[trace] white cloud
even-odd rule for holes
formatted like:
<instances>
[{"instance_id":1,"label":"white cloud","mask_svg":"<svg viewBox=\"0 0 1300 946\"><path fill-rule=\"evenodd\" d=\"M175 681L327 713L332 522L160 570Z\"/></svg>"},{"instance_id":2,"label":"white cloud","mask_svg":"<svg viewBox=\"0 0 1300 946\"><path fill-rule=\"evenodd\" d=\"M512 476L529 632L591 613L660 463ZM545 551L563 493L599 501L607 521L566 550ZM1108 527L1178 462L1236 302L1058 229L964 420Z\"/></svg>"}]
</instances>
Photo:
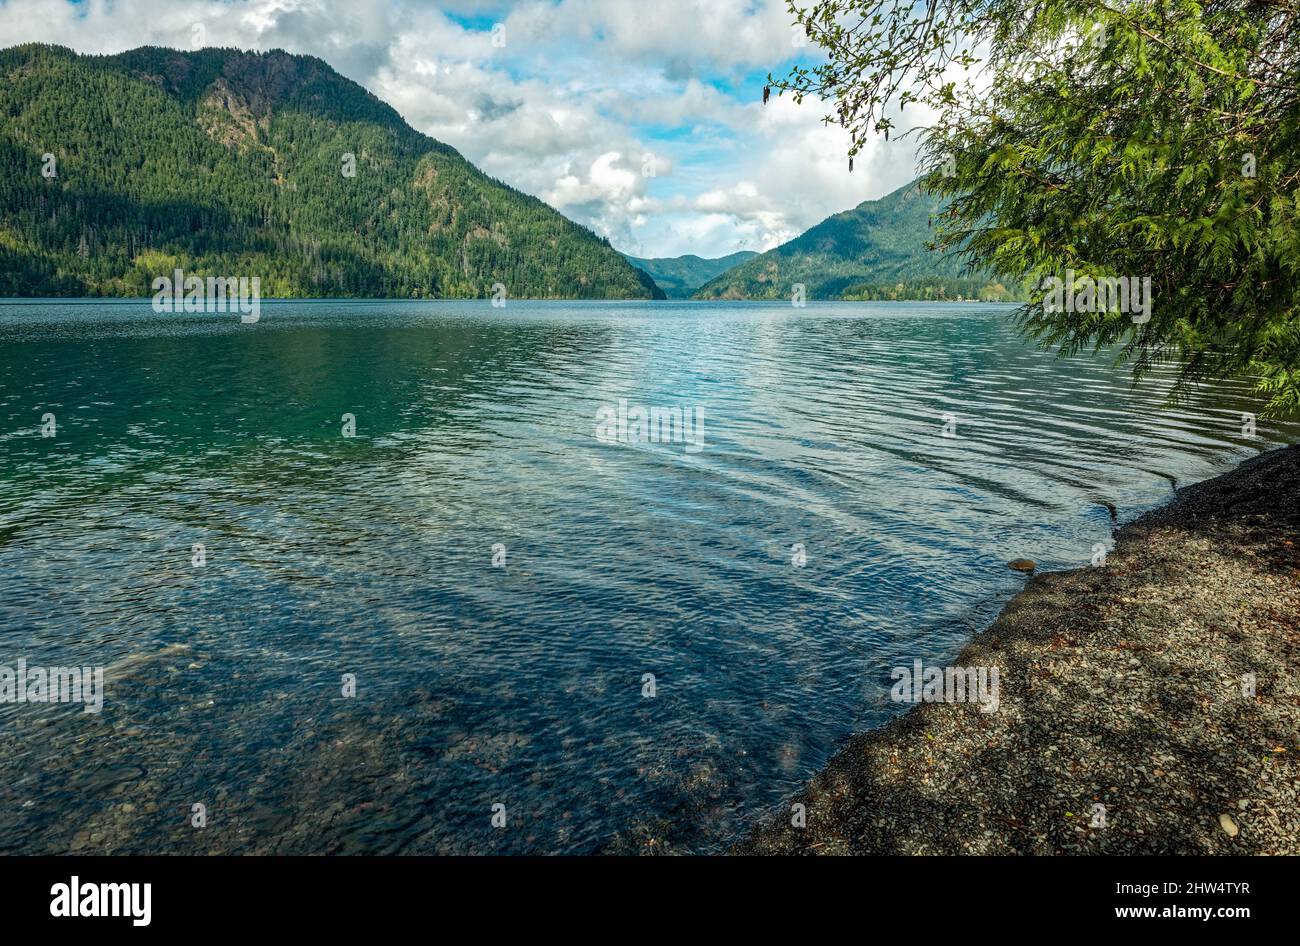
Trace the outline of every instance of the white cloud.
<instances>
[{"instance_id":1,"label":"white cloud","mask_svg":"<svg viewBox=\"0 0 1300 946\"><path fill-rule=\"evenodd\" d=\"M467 0L424 3L407 0L109 0L11 0L0 6L0 32L7 44L34 41L63 44L82 52L111 53L147 44L190 48L196 23L202 25L205 45L285 50L318 56L392 105L414 127L457 148L487 173L544 200L628 250L643 255L720 255L742 247L764 249L791 237L829 215L885 193L913 177L912 147L874 141L847 171L845 132L821 124L822 110L814 101L798 107L785 97L761 106L755 75L776 72L795 51L784 0L577 0L477 3ZM503 23L505 46L493 45L492 23ZM655 154L654 176L642 172L646 154Z\"/></svg>"}]
</instances>

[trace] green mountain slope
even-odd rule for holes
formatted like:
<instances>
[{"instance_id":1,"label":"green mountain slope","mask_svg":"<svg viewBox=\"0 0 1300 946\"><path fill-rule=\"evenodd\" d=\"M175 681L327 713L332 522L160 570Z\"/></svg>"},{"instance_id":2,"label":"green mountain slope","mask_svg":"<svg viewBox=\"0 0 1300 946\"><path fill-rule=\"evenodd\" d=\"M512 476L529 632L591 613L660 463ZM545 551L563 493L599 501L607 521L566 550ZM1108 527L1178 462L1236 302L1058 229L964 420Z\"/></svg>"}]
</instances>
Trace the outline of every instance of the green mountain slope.
<instances>
[{"instance_id":1,"label":"green mountain slope","mask_svg":"<svg viewBox=\"0 0 1300 946\"><path fill-rule=\"evenodd\" d=\"M189 275L259 276L264 296L484 297L500 282L511 297L663 298L651 279L631 265L604 240L537 200L484 175L449 147L412 130L391 107L313 57L214 49L186 52L148 47L109 57L81 56L61 47L29 45L0 51L0 295L150 295L151 280L180 266ZM43 176L44 154L55 155L57 176ZM355 176L344 176L345 155L355 155Z\"/></svg>"},{"instance_id":2,"label":"green mountain slope","mask_svg":"<svg viewBox=\"0 0 1300 946\"><path fill-rule=\"evenodd\" d=\"M1012 295L1002 286L980 276L965 273L960 260L933 253L925 247L930 237L929 220L938 207L937 199L922 193L914 182L877 200L864 202L852 210L833 215L795 239L762 254L726 272L698 289L695 299L790 299L796 283L803 283L807 299L1005 299Z\"/></svg>"},{"instance_id":3,"label":"green mountain slope","mask_svg":"<svg viewBox=\"0 0 1300 946\"><path fill-rule=\"evenodd\" d=\"M658 286L671 298L688 298L697 289L728 270L758 255L755 251L739 251L720 258L706 259L692 254L673 258L659 258L649 259L626 256L630 262L650 275Z\"/></svg>"}]
</instances>

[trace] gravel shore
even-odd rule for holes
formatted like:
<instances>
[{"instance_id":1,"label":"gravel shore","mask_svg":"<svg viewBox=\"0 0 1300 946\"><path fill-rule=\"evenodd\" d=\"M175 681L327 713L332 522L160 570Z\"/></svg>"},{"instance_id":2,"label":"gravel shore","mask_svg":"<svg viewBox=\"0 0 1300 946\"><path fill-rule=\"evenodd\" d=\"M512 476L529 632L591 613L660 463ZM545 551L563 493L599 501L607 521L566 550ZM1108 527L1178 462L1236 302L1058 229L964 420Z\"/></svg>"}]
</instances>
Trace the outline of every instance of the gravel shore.
<instances>
[{"instance_id":1,"label":"gravel shore","mask_svg":"<svg viewBox=\"0 0 1300 946\"><path fill-rule=\"evenodd\" d=\"M1230 473L1181 490L1170 504L1123 527L1104 565L1032 577L989 629L972 641L953 664L999 668L1000 707L986 714L974 703L921 703L880 730L853 737L799 796L768 817L734 852L757 854L1300 854L1300 445L1255 456ZM806 827L793 826L797 804L806 805Z\"/></svg>"}]
</instances>

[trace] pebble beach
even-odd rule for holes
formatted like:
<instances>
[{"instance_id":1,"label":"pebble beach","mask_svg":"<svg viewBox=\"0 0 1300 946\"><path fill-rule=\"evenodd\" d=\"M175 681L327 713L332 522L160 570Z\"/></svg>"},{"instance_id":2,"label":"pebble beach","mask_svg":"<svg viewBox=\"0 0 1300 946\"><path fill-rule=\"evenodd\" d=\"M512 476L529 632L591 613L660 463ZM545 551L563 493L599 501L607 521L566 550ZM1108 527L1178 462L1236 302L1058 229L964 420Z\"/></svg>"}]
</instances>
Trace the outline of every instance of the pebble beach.
<instances>
[{"instance_id":1,"label":"pebble beach","mask_svg":"<svg viewBox=\"0 0 1300 946\"><path fill-rule=\"evenodd\" d=\"M1114 549L1100 566L1031 576L990 628L972 641L954 663L999 669L1001 704L990 714L974 703L922 703L876 731L853 736L799 795L770 815L732 852L736 854L1300 854L1300 839L1300 447L1294 446L1260 454L1224 475L1179 490L1173 501L1117 530Z\"/></svg>"}]
</instances>

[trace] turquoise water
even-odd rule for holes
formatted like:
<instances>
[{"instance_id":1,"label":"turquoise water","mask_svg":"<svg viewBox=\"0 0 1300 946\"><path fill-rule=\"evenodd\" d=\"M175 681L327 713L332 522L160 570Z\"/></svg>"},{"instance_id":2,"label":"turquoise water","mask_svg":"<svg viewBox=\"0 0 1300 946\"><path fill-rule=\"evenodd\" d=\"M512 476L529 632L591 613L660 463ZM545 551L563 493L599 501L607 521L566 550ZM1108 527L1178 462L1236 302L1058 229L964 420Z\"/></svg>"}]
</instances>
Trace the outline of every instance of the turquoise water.
<instances>
[{"instance_id":1,"label":"turquoise water","mask_svg":"<svg viewBox=\"0 0 1300 946\"><path fill-rule=\"evenodd\" d=\"M1016 338L1004 307L954 304L782 304L265 302L256 326L222 315L155 315L146 302L0 304L0 664L106 667L103 712L62 705L0 703L0 850L8 852L588 852L716 850L809 778L849 733L889 719L889 667L950 659L1024 581L1004 563L1025 556L1050 569L1087 565L1096 543L1109 544L1112 503L1122 522L1260 449L1296 439L1296 429L1260 420L1256 440L1242 436L1241 413L1256 406L1243 384L1220 385L1169 408L1160 377L1136 387L1104 359L1056 360ZM597 415L623 401L702 417L703 445L598 440ZM193 805L205 805L206 826L192 826ZM41 436L44 414L55 415L55 436ZM356 696L343 696L344 674L355 675ZM505 827L492 826L493 805L504 805Z\"/></svg>"}]
</instances>

